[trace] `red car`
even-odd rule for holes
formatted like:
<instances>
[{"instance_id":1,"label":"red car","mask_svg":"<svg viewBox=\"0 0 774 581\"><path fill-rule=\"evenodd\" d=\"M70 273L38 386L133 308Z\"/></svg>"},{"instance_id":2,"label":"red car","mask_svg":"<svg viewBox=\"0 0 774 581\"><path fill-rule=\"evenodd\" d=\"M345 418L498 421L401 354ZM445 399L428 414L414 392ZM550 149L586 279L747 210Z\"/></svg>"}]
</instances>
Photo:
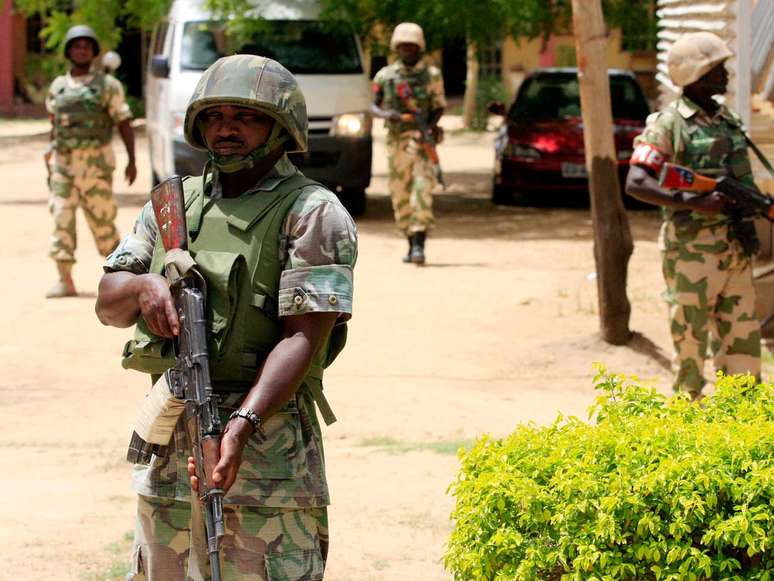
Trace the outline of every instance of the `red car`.
<instances>
[{"instance_id":1,"label":"red car","mask_svg":"<svg viewBox=\"0 0 774 581\"><path fill-rule=\"evenodd\" d=\"M528 196L583 193L588 191L577 69L573 68L537 69L524 80L513 103L507 113L503 104L495 103L489 108L492 112L505 115L506 119L498 133L495 144L496 154L492 198L494 204L516 203ZM623 187L628 169L628 161L632 152L632 139L643 130L646 118L650 111L648 103L634 75L627 71L611 70L609 74L615 141L618 159L619 178Z\"/></svg>"}]
</instances>

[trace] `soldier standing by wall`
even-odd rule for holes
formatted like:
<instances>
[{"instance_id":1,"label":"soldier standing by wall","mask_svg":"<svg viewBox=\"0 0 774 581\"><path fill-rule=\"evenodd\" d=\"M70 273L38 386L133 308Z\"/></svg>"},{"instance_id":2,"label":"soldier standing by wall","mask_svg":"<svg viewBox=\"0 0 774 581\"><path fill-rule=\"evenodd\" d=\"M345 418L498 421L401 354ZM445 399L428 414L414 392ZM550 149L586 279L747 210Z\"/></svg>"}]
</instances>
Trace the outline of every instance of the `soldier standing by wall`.
<instances>
[{"instance_id":1,"label":"soldier standing by wall","mask_svg":"<svg viewBox=\"0 0 774 581\"><path fill-rule=\"evenodd\" d=\"M752 172L747 150L749 141L739 117L723 105L719 97L726 93L728 80L725 61L733 55L723 41L712 33L688 33L674 43L668 54L668 68L673 83L682 89L682 95L665 109L648 117L645 131L636 138L626 188L627 193L643 201L663 206L664 221L659 239L674 348L674 389L688 392L693 399L699 399L705 383L703 371L708 346L713 354L716 368L730 374L745 373L760 374L760 330L755 305L751 258L759 247L753 223L737 217L730 202L717 192L700 198L660 188L657 178L663 162L669 161L692 168L698 173L715 177L729 175L754 188Z\"/></svg>"},{"instance_id":2,"label":"soldier standing by wall","mask_svg":"<svg viewBox=\"0 0 774 581\"><path fill-rule=\"evenodd\" d=\"M131 113L125 101L121 83L112 76L92 69L92 64L100 51L99 41L91 27L80 25L71 28L66 34L64 52L71 64L70 70L53 81L47 96L46 105L52 121L52 138L45 159L49 174L50 197L49 206L55 224L50 253L57 265L59 280L46 294L47 298L75 296L76 291L71 274L76 246L76 209L79 205L83 210L99 251L104 257L118 245L119 235L115 226L116 208L112 190L112 175L115 165L113 152L110 143L113 125L117 125L129 158L125 175L130 186L136 178L133 131L130 123Z\"/></svg>"},{"instance_id":3,"label":"soldier standing by wall","mask_svg":"<svg viewBox=\"0 0 774 581\"><path fill-rule=\"evenodd\" d=\"M427 154L419 141L420 137L413 114L398 93L400 83L407 83L410 87L418 110L428 122L436 135L440 137L441 132L437 124L443 114L446 104L441 73L436 67L426 64L421 58L426 45L421 27L413 23L401 23L394 30L390 45L392 50L397 52L398 58L396 62L381 69L376 75L373 82L374 101L371 113L386 120L389 173L389 185L395 219L398 227L408 240L409 250L403 261L422 265L425 261L424 249L427 232L434 224L432 191L437 182Z\"/></svg>"},{"instance_id":4,"label":"soldier standing by wall","mask_svg":"<svg viewBox=\"0 0 774 581\"><path fill-rule=\"evenodd\" d=\"M356 228L334 193L303 176L288 159L286 153L307 151L307 120L305 100L292 74L275 61L250 54L221 58L203 73L186 110L184 137L191 146L210 153L203 177L183 179L191 253L206 282L209 355L213 389L220 399L224 429L212 484L224 489L225 536L222 553L224 579L322 580L328 544L327 508L329 497L317 406L327 424L335 420L322 392L323 370L343 346L352 309L353 269L357 254ZM153 455L148 466L136 465L134 483L138 501L133 564L128 580L179 581L210 578L201 512L192 507L188 477L190 446L181 417L163 458ZM156 375L174 364L170 340L180 329L164 270L164 254L151 204L144 206L134 229L107 259L96 308L101 322L122 328L137 323L135 338L125 349L124 366Z\"/></svg>"}]
</instances>

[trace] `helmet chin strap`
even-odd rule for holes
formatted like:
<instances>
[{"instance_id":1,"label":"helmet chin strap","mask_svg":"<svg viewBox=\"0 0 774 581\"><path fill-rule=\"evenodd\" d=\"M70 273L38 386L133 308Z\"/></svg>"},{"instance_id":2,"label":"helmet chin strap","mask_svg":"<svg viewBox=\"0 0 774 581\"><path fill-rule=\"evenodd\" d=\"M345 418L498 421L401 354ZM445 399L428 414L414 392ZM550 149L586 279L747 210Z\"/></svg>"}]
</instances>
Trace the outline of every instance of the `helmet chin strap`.
<instances>
[{"instance_id":1,"label":"helmet chin strap","mask_svg":"<svg viewBox=\"0 0 774 581\"><path fill-rule=\"evenodd\" d=\"M265 143L246 155L220 155L209 149L210 162L213 168L219 172L227 174L253 168L258 160L265 158L268 154L278 146L284 143L288 138L288 134L282 134L282 127L279 123L275 122L269 137Z\"/></svg>"}]
</instances>

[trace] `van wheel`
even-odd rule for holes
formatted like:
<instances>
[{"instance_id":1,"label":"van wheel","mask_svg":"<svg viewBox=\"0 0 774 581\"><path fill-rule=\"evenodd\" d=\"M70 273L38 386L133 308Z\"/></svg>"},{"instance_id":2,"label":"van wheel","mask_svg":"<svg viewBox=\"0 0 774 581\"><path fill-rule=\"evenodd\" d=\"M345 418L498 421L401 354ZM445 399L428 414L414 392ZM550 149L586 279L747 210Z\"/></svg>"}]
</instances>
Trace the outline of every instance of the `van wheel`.
<instances>
[{"instance_id":1,"label":"van wheel","mask_svg":"<svg viewBox=\"0 0 774 581\"><path fill-rule=\"evenodd\" d=\"M357 216L361 215L365 212L366 204L366 194L364 190L356 189L345 189L338 193L338 195L342 203L352 216Z\"/></svg>"}]
</instances>

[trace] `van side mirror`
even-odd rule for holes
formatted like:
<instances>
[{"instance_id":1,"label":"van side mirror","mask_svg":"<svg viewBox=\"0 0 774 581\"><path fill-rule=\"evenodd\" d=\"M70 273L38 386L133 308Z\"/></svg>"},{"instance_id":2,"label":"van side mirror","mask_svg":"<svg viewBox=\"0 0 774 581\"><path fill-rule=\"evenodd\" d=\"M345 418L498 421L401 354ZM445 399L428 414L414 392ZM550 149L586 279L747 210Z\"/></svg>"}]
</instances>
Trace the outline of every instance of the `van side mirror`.
<instances>
[{"instance_id":1,"label":"van side mirror","mask_svg":"<svg viewBox=\"0 0 774 581\"><path fill-rule=\"evenodd\" d=\"M503 102L496 101L488 103L487 108L490 113L495 115L504 116L506 115L506 108Z\"/></svg>"},{"instance_id":2,"label":"van side mirror","mask_svg":"<svg viewBox=\"0 0 774 581\"><path fill-rule=\"evenodd\" d=\"M154 77L161 78L168 78L170 73L170 69L168 57L164 55L158 54L152 56L151 63L151 72Z\"/></svg>"}]
</instances>

